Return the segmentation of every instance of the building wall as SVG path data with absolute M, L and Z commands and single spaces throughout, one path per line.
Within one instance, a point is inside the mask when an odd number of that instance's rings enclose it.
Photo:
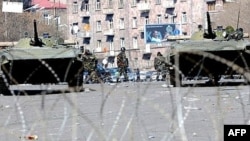
M 74 0 L 70 1 L 68 0 L 68 24 L 78 23 L 79 32 L 76 34 L 72 34 L 71 31 L 72 27 L 68 29 L 69 39 L 78 41 L 80 45 L 94 52 L 101 59 L 110 56 L 115 56 L 119 53 L 121 46 L 121 39 L 124 39 L 124 46 L 127 50 L 127 55 L 130 61 L 131 67 L 152 68 L 153 64 L 153 60 L 159 50 L 160 52 L 166 53 L 170 44 L 169 42 L 160 44 L 146 44 L 144 40 L 144 30 L 145 20 L 148 19 L 148 24 L 176 23 L 181 24 L 182 34 L 189 36 L 193 33 L 198 30 L 198 25 L 202 25 L 205 29 L 207 27 L 206 22 L 206 13 L 209 9 L 208 6 L 209 0 L 130 0 L 123 0 L 123 5 L 117 2 L 121 1 L 113 0 L 113 4 L 109 6 L 109 0 L 100 0 L 100 9 L 96 9 L 98 0 L 87 0 L 88 4 L 89 10 L 81 10 L 81 5 L 84 0 Z M 223 0 L 215 0 L 215 6 L 211 13 L 215 14 L 223 8 Z M 113 20 L 113 32 L 106 36 L 104 32 L 108 31 L 108 20 L 112 18 Z M 120 29 L 119 22 L 120 18 L 124 19 L 124 29 Z M 143 59 L 143 55 L 147 54 L 152 53 L 149 60 Z M 97 21 L 101 21 L 101 31 L 97 31 Z M 133 18 L 137 18 L 137 26 L 133 28 Z M 133 38 L 137 38 L 137 48 L 133 44 Z M 186 14 L 186 21 L 184 22 L 183 18 Z M 158 17 L 161 17 L 161 22 L 158 22 Z M 110 42 L 113 42 L 113 49 L 110 45 Z M 100 45 L 98 48 L 98 41 L 101 41 Z M 137 2 L 133 5 L 133 1 Z M 116 66 L 114 64 L 109 66 Z

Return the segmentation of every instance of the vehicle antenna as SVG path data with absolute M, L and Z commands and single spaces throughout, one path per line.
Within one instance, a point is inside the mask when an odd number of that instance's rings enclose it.
M 236 29 L 238 29 L 239 25 L 240 14 L 241 2 L 242 1 L 239 1 L 239 5 L 238 16 Z

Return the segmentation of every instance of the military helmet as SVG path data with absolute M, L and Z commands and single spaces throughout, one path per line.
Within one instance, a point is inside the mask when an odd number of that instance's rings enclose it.
M 157 56 L 161 56 L 163 55 L 159 52 L 157 52 Z
M 85 49 L 85 53 L 86 55 L 90 55 L 91 53 L 89 49 Z
M 124 52 L 126 50 L 125 47 L 122 47 L 121 50 L 122 51 Z

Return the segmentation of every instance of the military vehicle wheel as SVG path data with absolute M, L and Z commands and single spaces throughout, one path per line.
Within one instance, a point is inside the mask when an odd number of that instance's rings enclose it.
M 210 80 L 212 80 L 210 84 L 210 86 L 219 86 L 220 84 L 219 85 L 220 76 L 216 74 L 214 74 L 212 79 Z
M 11 94 L 10 90 L 8 88 L 5 83 L 3 78 L 0 76 L 0 94 L 8 95 Z
M 179 74 L 179 80 L 177 80 L 177 78 L 175 74 L 175 71 L 174 70 L 170 70 L 169 76 L 170 75 L 170 85 L 173 85 L 174 87 L 179 86 L 177 84 L 180 83 L 180 86 L 182 86 L 181 81 L 182 81 L 182 76 Z M 179 82 L 178 81 L 179 81 Z M 178 82 L 178 83 L 177 82 Z
M 78 86 L 82 86 L 83 82 L 83 75 L 81 74 L 79 74 L 77 75 L 68 82 L 69 86 L 72 87 Z

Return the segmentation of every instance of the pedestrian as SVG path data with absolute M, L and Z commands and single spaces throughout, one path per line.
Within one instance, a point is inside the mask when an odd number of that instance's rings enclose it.
M 91 50 L 86 49 L 82 57 L 84 66 L 84 71 L 88 72 L 88 80 L 91 80 L 91 82 L 96 83 L 98 83 L 98 78 L 96 70 L 97 72 L 97 63 L 98 61 L 94 54 L 89 51 Z
M 157 55 L 154 60 L 154 67 L 157 72 L 157 75 L 156 80 L 159 81 L 159 76 L 161 75 L 163 80 L 167 79 L 166 78 L 167 68 L 167 63 L 165 61 L 165 57 L 163 57 L 163 55 L 159 52 L 158 51 Z
M 136 81 L 139 82 L 140 82 L 140 71 L 138 67 L 136 70 L 136 74 L 137 78 Z
M 124 74 L 124 81 L 128 81 L 128 76 L 127 74 L 128 64 L 129 66 L 128 62 L 128 58 L 126 56 L 125 50 L 126 50 L 124 46 L 123 48 L 122 46 L 121 51 L 117 56 L 117 65 L 118 67 L 119 77 L 117 77 L 117 82 L 118 82 L 122 74 L 123 76 Z

